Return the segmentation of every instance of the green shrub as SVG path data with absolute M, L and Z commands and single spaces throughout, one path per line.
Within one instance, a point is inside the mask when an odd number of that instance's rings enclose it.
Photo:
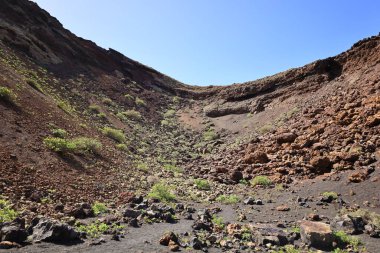
M 44 93 L 42 86 L 35 80 L 33 79 L 28 79 L 27 78 L 26 83 L 36 90 L 42 93 Z
M 142 171 L 147 172 L 148 170 L 148 165 L 146 163 L 140 162 L 136 165 L 137 169 L 138 169 Z
M 197 188 L 201 190 L 210 190 L 211 188 L 211 187 L 208 181 L 204 179 L 195 179 L 194 182 Z
M 337 231 L 333 233 L 335 238 L 338 242 L 338 246 L 339 244 L 343 246 L 350 245 L 357 251 L 359 246 L 362 244 L 359 238 L 352 236 L 351 236 L 347 234 L 343 231 Z
M 354 217 L 361 217 L 366 221 L 369 223 L 371 223 L 377 227 L 378 228 L 380 228 L 380 214 L 378 214 L 372 211 L 370 211 L 366 209 L 359 209 L 353 212 L 349 212 L 344 208 L 343 210 L 342 208 L 342 213 L 346 213 Z
M 7 102 L 12 103 L 14 103 L 16 99 L 16 96 L 12 90 L 6 87 L 0 86 L 0 99 Z
M 118 117 L 122 119 L 125 117 L 125 118 L 133 120 L 139 120 L 143 117 L 142 116 L 139 111 L 133 110 L 128 110 L 124 112 L 122 112 L 117 114 Z
M 80 153 L 91 152 L 97 155 L 100 151 L 102 146 L 101 143 L 94 139 L 83 137 L 76 138 L 71 140 L 61 138 L 53 137 L 48 137 L 44 139 L 44 144 L 50 149 L 56 152 L 65 153 Z
M 99 107 L 101 106 L 97 105 L 93 104 L 94 105 L 90 105 L 89 108 L 90 112 L 97 114 L 100 113 L 101 108 Z
M 273 131 L 275 127 L 271 124 L 267 124 L 263 126 L 258 129 L 258 132 L 261 134 L 263 134 Z
M 164 167 L 165 170 L 170 171 L 176 173 L 183 173 L 183 169 L 176 166 L 177 165 L 171 164 L 165 164 Z
M 205 141 L 209 141 L 218 139 L 219 137 L 220 136 L 216 133 L 215 132 L 213 129 L 211 129 L 207 130 L 207 131 L 203 133 L 203 138 Z
M 129 94 L 125 94 L 124 97 L 130 101 L 134 101 L 134 97 L 133 96 Z
M 106 127 L 102 129 L 103 134 L 104 134 L 108 137 L 120 143 L 122 143 L 126 141 L 125 135 L 124 134 L 122 130 L 120 130 L 108 127 Z
M 18 214 L 15 210 L 11 208 L 11 206 L 9 202 L 5 200 L 0 198 L 0 224 L 4 222 L 9 222 L 14 220 L 18 215 Z
M 172 109 L 167 110 L 164 114 L 164 117 L 169 118 L 174 117 L 176 113 L 176 111 Z
M 233 195 L 221 195 L 216 198 L 216 201 L 226 204 L 235 204 L 239 202 L 240 200 L 240 199 L 237 195 L 231 194 Z
M 171 193 L 170 188 L 168 185 L 161 183 L 156 183 L 152 188 L 148 195 L 148 197 L 152 198 L 157 199 L 164 202 L 171 202 L 175 201 L 175 195 Z
M 101 119 L 107 119 L 107 117 L 105 113 L 98 113 L 96 116 Z
M 75 111 L 73 107 L 66 101 L 62 100 L 58 100 L 57 98 L 57 106 L 64 111 L 69 114 L 71 114 Z
M 256 176 L 256 177 L 252 179 L 250 183 L 251 183 L 252 186 L 260 185 L 263 186 L 268 186 L 272 184 L 271 180 L 266 176 Z
M 333 191 L 329 192 L 323 192 L 322 195 L 323 197 L 330 198 L 334 200 L 338 198 L 338 194 L 336 192 L 332 192 Z
M 76 229 L 78 232 L 82 232 L 86 233 L 89 237 L 93 238 L 97 238 L 106 233 L 114 233 L 119 232 L 125 227 L 122 225 L 118 225 L 115 223 L 108 225 L 105 223 L 98 221 L 96 221 L 88 225 L 80 225 L 76 224 Z
M 95 154 L 99 154 L 101 150 L 102 146 L 100 142 L 95 139 L 84 137 L 79 137 L 72 140 L 76 147 L 76 152 L 82 153 L 86 152 L 90 152 Z
M 145 101 L 137 97 L 136 96 L 135 102 L 137 106 L 146 106 L 146 105 Z
M 116 148 L 122 151 L 127 151 L 128 150 L 128 146 L 126 144 L 120 143 L 118 144 L 116 144 Z
M 63 129 L 59 129 L 59 128 L 57 129 L 53 129 L 52 131 L 52 135 L 55 137 L 62 138 L 66 138 L 67 136 L 67 131 Z
M 56 152 L 66 153 L 70 152 L 74 152 L 76 149 L 76 145 L 72 142 L 68 140 L 62 138 L 52 137 L 48 137 L 44 139 L 44 144 L 50 149 Z
M 97 202 L 97 201 L 92 205 L 92 209 L 95 215 L 104 214 L 102 213 L 107 213 L 108 211 L 108 210 L 107 206 L 103 203 Z
M 212 218 L 212 222 L 214 225 L 215 226 L 221 229 L 222 229 L 226 226 L 225 225 L 224 221 L 222 217 L 219 217 L 215 215 L 213 215 Z
M 111 106 L 113 105 L 113 101 L 109 98 L 103 98 L 102 101 L 102 103 L 106 105 Z

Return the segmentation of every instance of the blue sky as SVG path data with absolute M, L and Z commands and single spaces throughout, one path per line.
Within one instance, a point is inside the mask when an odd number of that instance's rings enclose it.
M 366 0 L 322 0 L 316 1 L 292 0 L 156 0 L 34 0 L 43 8 L 59 19 L 63 25 L 77 35 L 95 42 L 105 48 L 113 48 L 129 57 L 185 83 L 195 85 L 223 85 L 252 80 L 277 73 L 295 67 L 302 66 L 315 60 L 335 55 L 350 48 L 353 43 L 368 36 L 377 35 L 380 31 L 380 1 Z

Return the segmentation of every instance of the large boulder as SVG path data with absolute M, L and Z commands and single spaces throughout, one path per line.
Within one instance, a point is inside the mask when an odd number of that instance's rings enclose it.
M 285 133 L 278 135 L 276 138 L 276 140 L 278 144 L 289 143 L 293 143 L 297 137 L 297 135 L 293 133 Z
M 300 225 L 301 240 L 308 245 L 318 249 L 330 249 L 332 246 L 334 239 L 334 238 L 330 225 L 320 222 L 315 222 L 311 221 L 303 220 Z
M 29 229 L 31 232 L 33 241 L 38 242 L 42 241 L 46 242 L 61 243 L 68 243 L 78 241 L 80 240 L 80 234 L 75 229 L 70 226 L 66 224 L 61 223 L 57 221 L 46 218 L 37 218 L 32 221 L 32 225 Z
M 310 161 L 310 164 L 313 166 L 314 170 L 315 173 L 320 174 L 328 172 L 332 171 L 331 170 L 331 166 L 332 164 L 329 158 L 328 157 L 320 156 L 315 156 L 317 157 L 313 157 Z
M 365 228 L 365 223 L 362 217 L 358 216 L 353 216 L 346 214 L 344 215 L 335 217 L 335 218 L 332 224 L 337 230 L 342 230 L 349 234 L 357 234 L 362 232 Z
M 266 153 L 261 151 L 256 151 L 252 153 L 247 153 L 244 158 L 244 162 L 248 164 L 261 163 L 265 163 L 269 162 L 269 159 Z
M 7 241 L 11 242 L 20 243 L 24 242 L 27 238 L 28 234 L 26 230 L 25 229 L 25 223 L 24 221 L 20 219 L 16 219 L 16 220 L 12 222 L 0 223 L 0 241 Z

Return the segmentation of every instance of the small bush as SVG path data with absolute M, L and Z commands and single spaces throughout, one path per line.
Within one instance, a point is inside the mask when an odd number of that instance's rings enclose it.
M 142 117 L 140 113 L 141 112 L 139 112 L 135 110 L 127 110 L 127 111 L 119 113 L 117 115 L 120 119 L 120 117 L 124 118 L 124 117 L 128 119 L 135 120 L 140 120 Z
M 116 148 L 122 151 L 128 151 L 128 146 L 126 144 L 120 143 L 118 144 L 116 144 Z
M 14 103 L 16 99 L 16 96 L 12 90 L 6 87 L 0 86 L 0 99 L 7 102 L 12 103 Z
M 169 164 L 165 164 L 164 167 L 165 170 L 170 171 L 176 173 L 183 173 L 183 169 L 176 166 L 177 165 Z
M 239 202 L 240 200 L 240 199 L 237 195 L 231 194 L 233 195 L 221 195 L 216 198 L 216 201 L 226 204 L 235 204 Z
M 208 181 L 204 179 L 195 179 L 194 182 L 197 188 L 201 190 L 210 190 L 211 188 L 211 187 Z
M 266 176 L 256 176 L 256 177 L 252 179 L 250 183 L 251 183 L 252 186 L 260 185 L 263 186 L 268 186 L 272 184 L 271 180 Z
M 142 171 L 147 172 L 148 170 L 148 165 L 146 163 L 140 162 L 136 165 L 137 169 L 138 169 Z
M 93 238 L 97 238 L 106 233 L 116 233 L 121 231 L 124 227 L 123 225 L 118 225 L 114 223 L 110 225 L 108 225 L 105 223 L 98 221 L 96 221 L 88 225 L 76 225 L 76 229 L 78 232 L 82 232 L 86 233 L 89 237 Z
M 84 137 L 80 137 L 72 140 L 76 147 L 76 152 L 82 152 L 80 153 L 89 152 L 96 154 L 99 154 L 101 150 L 102 146 L 100 142 L 95 139 Z
M 334 200 L 336 200 L 338 198 L 338 194 L 335 192 L 324 192 L 323 191 L 322 196 L 326 198 L 330 198 Z
M 52 137 L 48 137 L 44 139 L 44 144 L 50 149 L 56 152 L 65 153 L 80 153 L 91 152 L 97 155 L 100 151 L 102 146 L 101 143 L 94 139 L 83 137 L 76 138 L 71 140 L 63 139 L 65 138 Z
M 42 93 L 44 93 L 42 86 L 35 80 L 33 79 L 28 79 L 27 78 L 26 83 L 36 90 Z
M 92 209 L 95 215 L 97 215 L 101 214 L 106 213 L 108 212 L 108 208 L 107 207 L 104 203 L 96 202 L 92 205 Z
M 176 113 L 176 111 L 172 109 L 170 109 L 164 113 L 164 117 L 169 118 L 174 117 Z
M 273 125 L 269 124 L 265 125 L 259 128 L 258 131 L 260 134 L 263 134 L 273 131 L 275 127 Z
M 206 141 L 210 141 L 215 140 L 219 138 L 219 135 L 216 133 L 215 132 L 213 129 L 209 129 L 209 130 L 203 133 L 203 139 Z
M 175 195 L 170 192 L 170 188 L 168 185 L 161 183 L 156 183 L 152 188 L 149 194 L 148 193 L 148 197 L 152 198 L 157 199 L 164 202 L 171 202 L 175 201 Z
M 107 119 L 107 117 L 105 113 L 98 113 L 96 116 L 101 119 Z
M 350 245 L 357 251 L 359 246 L 361 245 L 361 242 L 359 238 L 351 236 L 347 234 L 343 231 L 336 231 L 335 233 L 334 231 L 334 236 L 336 239 L 339 245 L 343 246 Z
M 101 108 L 99 107 L 101 106 L 97 105 L 93 104 L 94 105 L 90 105 L 89 108 L 90 112 L 97 114 L 100 113 Z
M 52 137 L 48 137 L 44 139 L 44 144 L 50 149 L 56 152 L 66 153 L 73 152 L 76 150 L 76 145 L 72 142 L 68 140 L 62 138 Z
M 53 129 L 52 131 L 52 135 L 55 137 L 62 138 L 66 138 L 67 136 L 67 131 L 63 129 L 59 129 L 59 128 L 57 129 Z
M 120 143 L 122 143 L 126 141 L 125 135 L 124 134 L 122 130 L 115 129 L 108 127 L 106 127 L 102 129 L 103 134 L 104 134 L 108 137 Z
M 127 100 L 132 101 L 134 101 L 134 97 L 133 96 L 129 94 L 125 94 L 124 96 Z
M 212 222 L 214 225 L 215 226 L 221 229 L 222 229 L 226 226 L 225 225 L 224 221 L 222 217 L 219 217 L 215 215 L 213 215 L 212 218 Z
M 57 106 L 64 111 L 69 114 L 71 114 L 75 111 L 73 107 L 66 101 L 61 100 L 57 100 Z
M 137 106 L 146 106 L 146 105 L 145 101 L 137 97 L 136 96 L 135 102 Z
M 0 198 L 0 224 L 4 222 L 9 222 L 14 220 L 18 215 L 18 214 L 15 210 L 11 208 L 11 206 L 9 202 Z
M 109 98 L 103 98 L 102 101 L 102 103 L 106 105 L 111 106 L 113 105 L 113 101 Z

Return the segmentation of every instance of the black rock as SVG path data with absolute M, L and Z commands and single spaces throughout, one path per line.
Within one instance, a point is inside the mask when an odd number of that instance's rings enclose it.
M 136 218 L 140 215 L 141 215 L 142 212 L 140 210 L 126 209 L 123 214 L 124 217 L 129 218 Z
M 0 224 L 0 241 L 8 241 L 18 243 L 20 243 L 24 242 L 27 238 L 28 234 L 26 230 L 25 229 L 25 223 L 20 219 L 16 219 L 15 221 L 6 223 Z
M 32 232 L 32 237 L 33 241 L 38 242 L 40 241 L 58 243 L 69 243 L 75 241 L 79 241 L 80 234 L 76 231 L 70 226 L 66 224 L 61 223 L 57 221 L 46 218 L 40 218 L 37 224 L 28 229 Z
M 255 202 L 255 200 L 251 197 L 249 197 L 243 201 L 244 204 L 249 205 L 253 205 Z

